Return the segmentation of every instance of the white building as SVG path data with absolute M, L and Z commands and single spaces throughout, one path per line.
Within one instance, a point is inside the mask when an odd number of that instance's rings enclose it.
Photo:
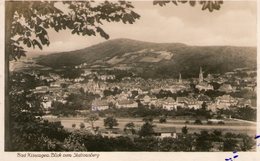
M 154 130 L 153 135 L 159 138 L 167 138 L 165 137 L 177 138 L 176 128 L 174 127 L 169 127 L 165 128 L 154 128 Z
M 101 100 L 97 99 L 93 101 L 92 104 L 92 108 L 91 106 L 92 111 L 100 111 L 104 110 L 109 109 L 109 103 L 105 100 Z

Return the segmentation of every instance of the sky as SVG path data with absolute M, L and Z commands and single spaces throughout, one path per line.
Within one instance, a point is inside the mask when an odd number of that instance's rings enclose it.
M 214 10 L 212 13 L 208 11 L 201 11 L 201 5 L 197 5 L 196 7 L 192 7 L 187 4 L 181 4 L 178 6 L 169 3 L 166 7 L 154 6 L 152 1 L 134 1 L 133 4 L 135 6 L 134 10 L 142 17 L 133 24 L 113 23 L 105 23 L 102 27 L 110 36 L 110 40 L 118 38 L 126 38 L 143 41 L 163 43 L 184 43 L 188 45 L 197 45 L 201 46 L 218 45 L 247 46 L 256 46 L 257 42 L 256 36 L 257 24 L 256 18 L 257 12 L 257 6 L 256 1 L 226 1 L 221 7 L 220 11 Z M 53 30 L 48 30 L 50 41 L 51 43 L 49 47 L 45 46 L 42 51 L 38 50 L 27 49 L 30 53 L 34 52 L 41 53 L 49 53 L 65 51 L 71 51 L 88 47 L 89 46 L 106 41 L 108 41 L 99 36 L 93 37 L 86 37 L 71 34 L 70 30 L 61 31 L 58 33 Z

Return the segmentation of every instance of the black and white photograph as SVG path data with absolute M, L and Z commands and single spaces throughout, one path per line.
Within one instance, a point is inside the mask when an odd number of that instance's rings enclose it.
M 22 152 L 76 152 L 74 157 L 99 154 L 82 152 L 230 152 L 227 156 L 218 160 L 227 161 L 239 161 L 240 152 L 256 152 L 258 147 L 257 140 L 260 136 L 257 132 L 257 1 L 194 0 L 104 1 L 99 0 L 65 1 L 30 1 L 5 1 L 5 43 L 4 76 L 5 80 L 4 109 L 4 152 L 19 152 L 16 157 L 24 157 Z M 26 153 L 24 155 L 38 155 Z

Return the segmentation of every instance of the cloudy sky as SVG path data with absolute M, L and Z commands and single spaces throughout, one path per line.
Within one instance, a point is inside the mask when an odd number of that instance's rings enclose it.
M 191 7 L 186 4 L 180 4 L 178 7 L 172 4 L 168 4 L 166 7 L 154 6 L 151 1 L 138 1 L 132 3 L 135 7 L 135 11 L 141 15 L 141 17 L 135 24 L 111 23 L 104 23 L 103 29 L 110 35 L 110 39 L 121 38 L 128 38 L 138 40 L 153 42 L 168 42 L 166 43 L 177 42 L 184 43 L 190 45 L 223 45 L 246 46 L 256 46 L 256 17 L 257 13 L 256 8 L 256 1 L 233 1 L 225 2 L 219 11 L 214 11 L 211 13 L 207 11 L 202 11 L 200 4 L 195 7 Z M 102 42 L 107 41 L 99 36 L 95 37 L 85 37 L 71 34 L 70 31 L 64 31 L 57 33 L 54 31 L 50 30 L 49 35 L 51 43 L 49 47 L 45 47 L 42 52 L 50 52 L 69 51 L 83 48 Z M 32 49 L 27 49 L 31 52 L 32 52 Z

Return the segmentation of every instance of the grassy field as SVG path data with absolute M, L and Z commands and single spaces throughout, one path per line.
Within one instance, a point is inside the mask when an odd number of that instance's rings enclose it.
M 186 125 L 187 125 L 190 134 L 191 133 L 197 132 L 198 133 L 203 130 L 211 131 L 215 130 L 219 130 L 223 132 L 224 133 L 228 132 L 237 133 L 242 133 L 246 134 L 250 136 L 255 136 L 256 134 L 256 124 L 241 121 L 237 120 L 225 120 L 225 124 L 223 125 L 214 124 L 212 125 L 206 125 L 207 121 L 203 119 L 203 125 L 195 125 L 193 124 L 194 120 L 190 120 L 189 124 L 185 124 L 185 120 L 167 119 L 167 123 L 159 123 L 158 119 L 155 119 L 153 122 L 156 127 L 175 127 L 177 131 L 177 133 L 181 133 L 181 129 Z M 50 119 L 50 121 L 61 121 L 61 122 L 64 127 L 65 128 L 70 129 L 72 128 L 72 124 L 76 124 L 76 128 L 79 128 L 80 123 L 84 123 L 86 127 L 86 128 L 90 127 L 90 123 L 84 122 L 84 118 L 58 118 L 56 119 Z M 141 127 L 143 123 L 142 118 L 117 118 L 119 124 L 117 128 L 123 129 L 125 125 L 126 124 L 130 122 L 134 123 L 136 127 Z M 93 125 L 98 126 L 103 129 L 104 128 L 103 121 L 104 118 L 99 118 Z

